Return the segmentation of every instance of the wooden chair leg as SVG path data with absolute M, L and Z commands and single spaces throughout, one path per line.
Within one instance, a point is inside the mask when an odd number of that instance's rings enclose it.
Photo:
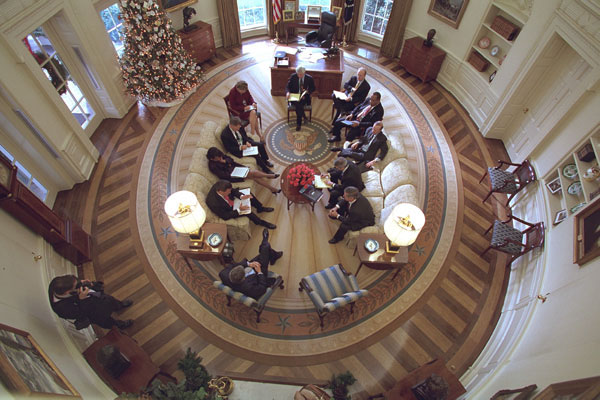
M 489 246 L 479 255 L 482 257 L 486 254 L 488 250 L 492 248 L 493 247 Z
M 259 121 L 261 132 L 262 130 L 262 115 L 259 115 Z
M 260 316 L 262 311 L 253 310 L 255 311 L 257 315 L 256 316 L 256 322 L 259 323 L 260 323 Z
M 353 314 L 354 303 L 351 303 L 350 306 L 351 314 Z
M 486 196 L 482 201 L 482 203 L 485 203 L 486 201 L 490 196 L 493 192 L 491 189 Z
M 488 170 L 486 170 L 483 175 L 479 181 L 480 184 L 486 176 L 488 172 L 486 171 Z
M 288 106 L 287 115 L 287 121 L 289 125 L 290 119 L 290 113 L 291 111 L 289 107 Z
M 485 231 L 484 236 L 487 235 L 492 228 L 494 224 L 495 223 L 492 223 L 489 228 Z
M 318 314 L 318 315 L 320 319 L 320 326 L 322 330 L 324 327 L 323 316 L 320 314 Z
M 231 304 L 231 298 L 229 296 L 225 296 L 227 297 L 227 306 L 229 307 Z

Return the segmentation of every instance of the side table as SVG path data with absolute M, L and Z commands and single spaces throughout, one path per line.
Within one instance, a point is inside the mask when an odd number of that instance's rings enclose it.
M 201 261 L 209 261 L 218 258 L 222 265 L 226 265 L 222 256 L 225 245 L 228 240 L 227 231 L 227 227 L 225 224 L 211 223 L 205 223 L 202 227 L 204 234 L 203 248 L 190 248 L 190 238 L 186 235 L 181 235 L 177 236 L 177 252 L 181 254 L 185 260 L 191 271 L 192 269 L 188 259 L 193 259 Z M 207 242 L 207 237 L 213 233 L 217 233 L 222 236 L 222 241 L 218 246 L 214 247 L 210 246 Z
M 399 63 L 400 66 L 405 68 L 411 74 L 421 79 L 424 83 L 431 80 L 435 80 L 440 69 L 443 61 L 446 55 L 444 51 L 434 46 L 428 47 L 423 45 L 423 39 L 419 37 L 416 37 L 405 40 Z
M 300 164 L 303 164 L 315 171 L 315 174 L 320 174 L 319 170 L 316 166 L 311 163 L 307 162 L 294 162 L 286 167 L 282 173 L 281 172 L 280 185 L 283 193 L 287 200 L 287 207 L 288 211 L 291 204 L 310 204 L 313 212 L 314 212 L 314 206 L 316 202 L 312 201 L 299 192 L 299 188 L 290 185 L 289 181 L 287 177 L 290 169 Z
M 360 261 L 358 268 L 355 274 L 356 277 L 364 264 L 369 268 L 377 270 L 385 270 L 396 269 L 396 272 L 391 280 L 395 279 L 401 267 L 408 262 L 408 247 L 401 246 L 398 253 L 387 253 L 385 246 L 388 239 L 384 234 L 370 233 L 363 233 L 358 236 L 357 243 L 355 248 L 354 255 L 358 252 L 358 256 Z M 365 242 L 369 239 L 375 239 L 379 244 L 379 249 L 372 253 L 368 252 L 365 247 Z

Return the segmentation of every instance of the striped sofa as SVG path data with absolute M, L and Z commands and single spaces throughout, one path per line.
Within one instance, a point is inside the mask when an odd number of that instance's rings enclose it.
M 355 276 L 349 273 L 343 268 L 342 264 L 337 264 L 312 274 L 301 279 L 299 290 L 306 292 L 315 306 L 320 322 L 321 328 L 324 325 L 323 320 L 324 315 L 348 304 L 351 306 L 351 313 L 353 313 L 354 302 L 368 294 L 368 290 L 360 289 Z
M 257 300 L 251 297 L 247 296 L 240 292 L 234 291 L 231 287 L 227 286 L 221 281 L 214 281 L 212 285 L 227 296 L 227 306 L 230 306 L 232 298 L 248 307 L 253 309 L 257 313 L 256 322 L 260 323 L 260 316 L 267 302 L 270 298 L 277 287 L 284 290 L 284 283 L 282 277 L 273 271 L 269 271 L 268 277 L 276 279 L 273 285 L 267 289 L 267 291 Z

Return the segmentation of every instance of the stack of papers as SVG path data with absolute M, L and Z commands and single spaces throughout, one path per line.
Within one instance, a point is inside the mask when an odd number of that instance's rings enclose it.
M 251 156 L 258 155 L 258 147 L 256 146 L 252 146 L 248 148 L 247 147 L 244 151 L 243 149 L 243 156 Z
M 287 99 L 291 102 L 295 102 L 300 101 L 301 98 L 306 94 L 307 94 L 307 91 L 305 91 L 301 94 L 297 93 L 290 93 L 289 99 Z
M 315 175 L 314 178 L 314 187 L 320 189 L 329 188 L 333 187 L 333 184 L 326 179 L 324 179 L 319 175 Z
M 246 178 L 246 177 L 248 174 L 250 169 L 247 167 L 235 167 L 231 174 L 231 177 L 234 178 Z
M 333 90 L 333 95 L 334 93 L 335 97 L 343 101 L 347 100 L 348 98 L 348 96 L 344 92 Z
M 243 200 L 236 198 L 234 200 L 233 208 L 241 215 L 250 214 L 251 212 L 251 200 L 248 198 Z M 243 195 L 250 195 L 250 188 L 246 188 L 244 189 L 240 189 L 240 193 Z M 240 210 L 240 206 L 244 205 L 242 206 L 248 206 L 247 210 L 241 211 Z

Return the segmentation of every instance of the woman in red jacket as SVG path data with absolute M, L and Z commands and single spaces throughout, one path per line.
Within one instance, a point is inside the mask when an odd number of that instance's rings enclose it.
M 262 136 L 259 130 L 257 114 L 257 106 L 252 96 L 249 91 L 247 82 L 242 80 L 236 83 L 236 85 L 229 91 L 229 102 L 230 112 L 242 119 L 249 122 L 251 129 L 250 133 L 255 134 L 262 140 Z

